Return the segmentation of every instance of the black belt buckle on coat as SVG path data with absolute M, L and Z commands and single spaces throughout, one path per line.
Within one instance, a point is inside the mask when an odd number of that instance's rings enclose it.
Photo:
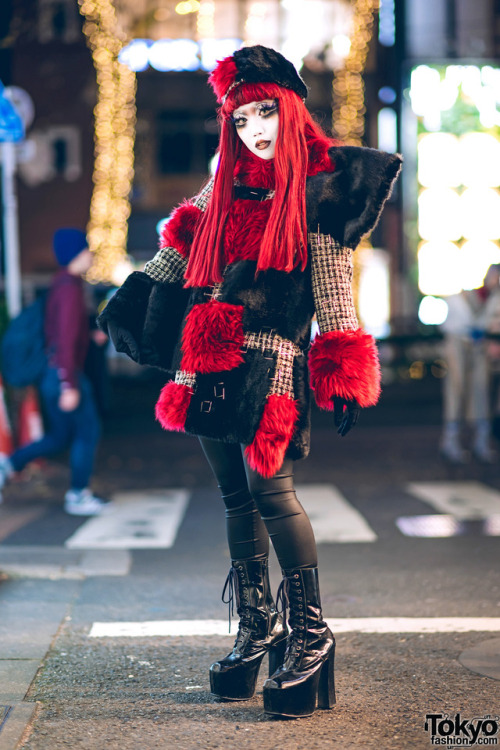
M 255 200 L 262 201 L 267 199 L 271 191 L 266 188 L 256 187 L 252 187 L 241 185 L 235 185 L 234 188 L 235 199 Z

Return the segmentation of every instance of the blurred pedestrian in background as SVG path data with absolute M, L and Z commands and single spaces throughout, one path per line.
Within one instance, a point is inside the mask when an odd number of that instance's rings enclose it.
M 38 387 L 47 424 L 46 434 L 39 440 L 16 450 L 11 456 L 0 456 L 0 489 L 14 472 L 20 472 L 30 461 L 58 453 L 68 448 L 70 453 L 71 485 L 64 497 L 64 510 L 71 515 L 98 515 L 106 504 L 102 499 L 93 494 L 89 486 L 93 469 L 95 453 L 100 435 L 100 425 L 91 383 L 83 372 L 90 336 L 88 309 L 85 301 L 82 276 L 91 268 L 93 256 L 88 247 L 85 233 L 75 228 L 63 228 L 56 231 L 53 240 L 54 253 L 60 267 L 51 284 L 46 301 L 44 327 L 48 365 Z
M 491 292 L 487 304 L 487 320 L 486 343 L 487 351 L 490 364 L 490 371 L 492 382 L 492 420 L 492 435 L 498 440 L 500 440 L 500 264 L 496 264 L 490 267 L 489 272 L 491 276 Z M 495 285 L 495 274 L 498 282 Z
M 482 288 L 465 290 L 448 298 L 448 315 L 442 327 L 445 337 L 445 357 L 447 364 L 447 373 L 443 381 L 443 430 L 441 442 L 441 451 L 444 458 L 454 464 L 463 464 L 469 459 L 469 453 L 464 447 L 464 440 L 469 436 L 473 455 L 482 463 L 493 463 L 497 456 L 491 445 L 492 412 L 491 405 L 491 384 L 492 360 L 495 356 L 495 345 L 487 336 L 498 325 L 500 333 L 500 266 L 494 264 L 488 269 Z

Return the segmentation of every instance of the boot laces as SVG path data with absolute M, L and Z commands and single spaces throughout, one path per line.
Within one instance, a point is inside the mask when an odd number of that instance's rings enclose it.
M 228 618 L 229 632 L 231 632 L 231 619 L 234 615 L 234 602 L 236 601 L 237 608 L 239 605 L 239 597 L 238 576 L 236 570 L 232 565 L 225 581 L 222 593 L 222 602 L 228 605 Z M 227 599 L 225 598 L 227 593 Z
M 251 628 L 250 608 L 241 606 L 242 602 L 240 596 L 240 589 L 244 589 L 238 570 L 233 566 L 231 566 L 223 588 L 222 597 L 222 601 L 228 605 L 228 620 L 229 632 L 231 632 L 231 619 L 234 615 L 234 605 L 236 601 L 236 609 L 240 619 L 238 628 L 237 643 L 242 633 L 241 631 L 245 632 Z M 248 599 L 244 595 L 242 603 L 248 605 Z
M 283 625 L 286 632 L 287 627 L 287 613 L 289 605 L 289 582 L 287 578 L 283 577 L 279 585 L 276 598 L 276 609 L 277 613 L 282 615 L 283 619 Z
M 286 631 L 288 622 L 292 631 L 288 634 L 286 653 L 286 657 L 293 657 L 302 651 L 304 646 L 305 625 L 304 598 L 303 589 L 299 579 L 295 576 L 291 579 L 285 576 L 282 580 L 278 589 L 276 601 L 276 607 L 278 612 L 283 616 L 284 627 Z

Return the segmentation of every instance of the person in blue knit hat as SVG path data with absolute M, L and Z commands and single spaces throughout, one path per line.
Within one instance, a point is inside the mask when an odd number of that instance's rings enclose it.
M 0 455 L 0 488 L 13 473 L 21 471 L 27 464 L 35 459 L 58 453 L 70 447 L 71 486 L 65 494 L 64 507 L 66 512 L 72 515 L 98 515 L 107 503 L 92 492 L 89 486 L 94 464 L 94 458 L 100 434 L 99 419 L 91 384 L 83 371 L 90 338 L 88 312 L 85 304 L 82 277 L 91 267 L 93 260 L 84 231 L 74 228 L 61 228 L 54 233 L 53 250 L 60 267 L 51 284 L 47 299 L 44 324 L 48 366 L 40 385 L 40 394 L 48 424 L 47 432 L 40 440 L 20 448 L 9 457 Z

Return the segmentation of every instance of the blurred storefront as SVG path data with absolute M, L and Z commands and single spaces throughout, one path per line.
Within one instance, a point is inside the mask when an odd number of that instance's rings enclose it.
M 401 146 L 406 157 L 403 183 L 404 230 L 399 286 L 402 292 L 401 315 L 409 319 L 417 309 L 421 323 L 430 326 L 442 323 L 447 311 L 446 297 L 462 290 L 480 287 L 489 264 L 500 262 L 500 141 L 500 4 L 493 0 L 478 0 L 473 3 L 462 0 L 424 0 L 415 4 L 406 0 L 402 70 Z
M 92 245 L 102 260 L 96 280 L 120 282 L 120 278 L 155 254 L 158 227 L 179 201 L 197 191 L 210 170 L 218 136 L 214 98 L 205 80 L 215 61 L 242 44 L 260 43 L 278 48 L 298 66 L 311 91 L 307 105 L 324 126 L 342 140 L 404 153 L 404 173 L 375 232 L 358 254 L 358 306 L 364 325 L 379 338 L 430 334 L 445 313 L 447 295 L 466 286 L 480 284 L 488 263 L 500 258 L 500 143 L 500 73 L 496 63 L 500 50 L 500 3 L 496 0 L 400 0 L 82 0 L 12 0 L 0 10 L 0 77 L 5 85 L 19 87 L 32 98 L 35 115 L 25 143 L 19 147 L 18 194 L 23 276 L 36 278 L 53 269 L 51 235 L 59 224 L 88 225 Z
M 209 172 L 218 137 L 214 98 L 206 84 L 207 73 L 218 59 L 242 44 L 261 43 L 278 48 L 299 67 L 310 89 L 308 106 L 327 129 L 331 129 L 333 108 L 338 137 L 377 146 L 376 115 L 367 117 L 362 74 L 374 80 L 377 74 L 376 0 L 154 0 L 13 0 L 2 8 L 1 25 L 3 43 L 0 54 L 0 76 L 6 85 L 20 86 L 34 100 L 35 118 L 19 151 L 19 211 L 23 276 L 40 274 L 52 269 L 51 234 L 59 223 L 88 225 L 92 245 L 102 260 L 97 280 L 115 280 L 154 254 L 157 244 L 157 225 L 182 198 L 197 191 Z M 349 59 L 351 84 L 347 91 L 342 73 Z M 336 94 L 332 85 L 338 78 L 339 89 Z

